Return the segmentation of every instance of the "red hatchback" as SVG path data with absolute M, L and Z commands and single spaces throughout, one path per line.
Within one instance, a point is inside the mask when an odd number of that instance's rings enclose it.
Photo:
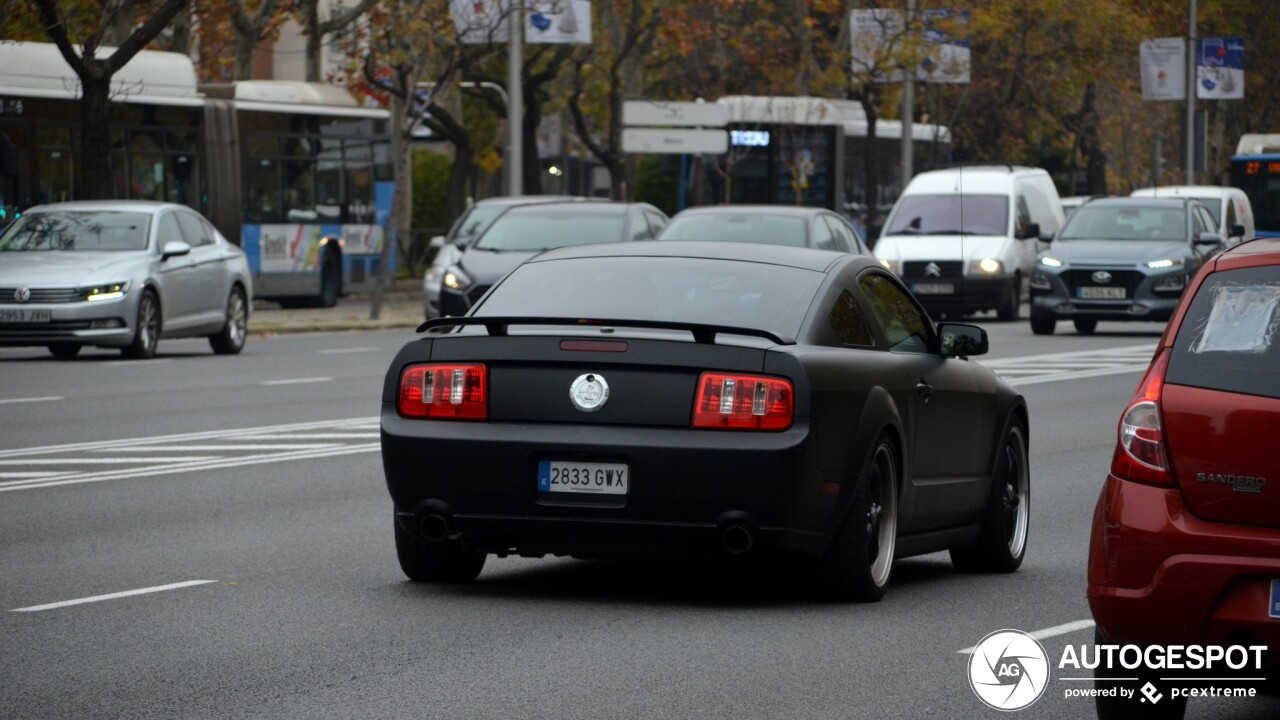
M 1152 362 L 1120 422 L 1112 467 L 1094 513 L 1088 568 L 1088 597 L 1102 643 L 1126 645 L 1265 645 L 1280 651 L 1280 239 L 1257 239 L 1220 254 L 1197 274 L 1166 328 Z M 1186 699 L 1176 703 L 1119 705 L 1099 700 L 1099 714 L 1182 716 Z

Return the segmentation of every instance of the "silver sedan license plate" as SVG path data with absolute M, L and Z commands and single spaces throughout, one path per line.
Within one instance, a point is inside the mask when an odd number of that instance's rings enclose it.
M 954 283 L 916 283 L 912 285 L 912 292 L 918 295 L 931 295 L 954 294 L 955 288 Z
M 556 492 L 613 495 L 627 495 L 629 487 L 630 478 L 628 465 L 621 463 L 589 462 L 575 461 L 553 461 L 545 460 L 539 462 L 537 479 L 539 492 Z
M 1086 287 L 1077 288 L 1081 299 L 1126 299 L 1126 289 L 1123 287 Z
M 20 309 L 0 309 L 0 322 L 5 323 L 46 323 L 52 321 L 52 311 L 47 309 L 40 309 L 22 308 Z

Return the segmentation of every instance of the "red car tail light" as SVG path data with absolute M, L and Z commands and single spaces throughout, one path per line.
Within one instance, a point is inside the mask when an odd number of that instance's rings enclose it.
M 692 426 L 698 428 L 745 430 L 785 430 L 792 425 L 794 408 L 792 383 L 784 378 L 705 372 L 700 377 L 695 403 Z
M 487 419 L 487 370 L 484 364 L 420 364 L 406 367 L 402 372 L 399 388 L 397 408 L 401 415 L 416 418 L 482 420 Z
M 1121 419 L 1118 430 L 1118 442 L 1113 458 L 1111 473 L 1121 479 L 1165 486 L 1177 485 L 1171 470 L 1161 417 L 1161 397 L 1168 360 L 1168 351 L 1163 351 L 1150 366 Z

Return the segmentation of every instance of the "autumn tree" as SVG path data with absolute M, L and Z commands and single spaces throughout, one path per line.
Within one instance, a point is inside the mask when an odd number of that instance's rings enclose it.
M 358 0 L 355 5 L 348 8 L 339 3 L 332 4 L 328 18 L 322 19 L 318 0 L 297 0 L 297 15 L 306 37 L 305 64 L 306 70 L 305 81 L 310 82 L 318 82 L 323 80 L 321 70 L 321 51 L 325 37 L 348 28 L 371 8 L 378 4 L 378 0 Z M 414 6 L 417 13 L 428 13 L 432 3 L 407 3 Z M 398 7 L 404 3 L 393 2 L 388 4 Z
M 178 12 L 187 6 L 188 0 L 164 0 L 130 3 L 105 2 L 95 7 L 81 3 L 46 0 L 30 0 L 45 31 L 81 82 L 80 115 L 80 160 L 83 194 L 85 198 L 108 198 L 112 196 L 112 179 L 110 163 L 111 138 L 109 119 L 113 75 L 167 27 Z M 105 53 L 104 39 L 120 22 L 121 13 L 140 11 L 146 16 L 111 52 Z

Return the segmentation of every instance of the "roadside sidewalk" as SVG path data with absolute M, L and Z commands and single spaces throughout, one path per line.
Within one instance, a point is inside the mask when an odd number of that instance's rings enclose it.
M 334 308 L 282 309 L 275 301 L 255 300 L 249 323 L 249 335 L 259 336 L 288 333 L 406 328 L 416 328 L 424 319 L 420 280 L 410 279 L 399 280 L 385 293 L 379 319 L 370 320 L 371 297 L 369 293 L 357 293 L 342 297 Z

